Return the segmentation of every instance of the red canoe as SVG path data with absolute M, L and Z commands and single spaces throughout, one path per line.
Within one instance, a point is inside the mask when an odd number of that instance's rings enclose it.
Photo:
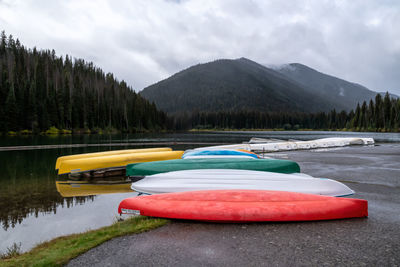
M 338 219 L 360 217 L 364 217 L 368 216 L 368 201 L 359 199 L 341 198 L 308 194 L 289 192 L 257 190 L 207 190 L 205 191 L 194 191 L 143 196 L 128 198 L 121 202 L 118 209 L 118 213 L 129 214 L 133 214 L 156 217 L 182 219 L 208 221 L 237 222 L 270 221 L 305 221 Z

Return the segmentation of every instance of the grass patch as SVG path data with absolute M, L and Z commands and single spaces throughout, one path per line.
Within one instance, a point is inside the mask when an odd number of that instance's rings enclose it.
M 6 252 L 2 254 L 0 254 L 0 259 L 7 259 L 21 255 L 21 243 L 14 243 L 12 246 L 8 247 Z
M 18 133 L 21 135 L 32 135 L 32 131 L 30 130 L 25 129 L 23 130 L 22 130 Z
M 59 130 L 60 135 L 61 134 L 65 134 L 63 135 L 68 134 L 72 134 L 72 131 L 70 130 L 64 129 L 63 129 Z
M 48 135 L 58 135 L 59 133 L 59 129 L 53 126 L 51 126 L 47 131 L 46 129 L 45 134 Z
M 109 226 L 79 234 L 75 234 L 56 238 L 50 241 L 40 244 L 28 252 L 20 255 L 15 255 L 14 257 L 0 261 L 0 266 L 58 266 L 66 264 L 72 259 L 97 246 L 115 237 L 147 231 L 164 225 L 169 222 L 169 220 L 139 216 L 137 217 L 133 217 L 120 222 L 117 222 Z

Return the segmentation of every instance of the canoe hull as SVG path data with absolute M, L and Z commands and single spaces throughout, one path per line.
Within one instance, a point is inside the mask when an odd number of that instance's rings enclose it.
M 72 174 L 103 169 L 108 168 L 118 168 L 122 167 L 125 168 L 128 164 L 167 160 L 176 159 L 180 159 L 184 152 L 185 151 L 160 151 L 162 152 L 157 152 L 137 153 L 105 156 L 90 158 L 78 159 L 66 160 L 61 163 L 58 173 L 59 175 L 71 173 Z
M 206 221 L 227 222 L 296 221 L 304 221 L 327 220 L 361 217 L 368 217 L 368 202 L 365 200 L 322 196 L 289 192 L 254 190 L 212 190 L 208 191 L 199 191 L 135 197 L 126 199 L 121 202 L 118 209 L 118 213 L 124 213 L 137 214 L 155 217 Z
M 243 170 L 266 171 L 282 173 L 295 173 L 300 172 L 300 166 L 295 162 L 287 160 L 270 159 L 224 158 L 213 158 L 211 159 L 183 159 L 154 162 L 149 162 L 140 164 L 130 165 L 127 166 L 126 172 L 128 176 L 144 176 L 167 172 L 183 170 L 206 169 L 239 169 Z
M 337 181 L 329 179 L 320 179 L 307 175 L 298 173 L 294 174 L 287 174 L 268 172 L 241 170 L 217 169 L 189 170 L 164 173 L 148 176 L 132 184 L 132 190 L 143 193 L 150 194 L 154 194 L 180 192 L 206 190 L 236 190 L 240 189 L 257 190 L 269 190 L 295 192 L 331 196 L 345 196 L 353 194 L 355 192 L 345 185 Z
M 276 152 L 280 151 L 299 150 L 309 149 L 324 148 L 340 147 L 354 145 L 373 145 L 375 142 L 373 138 L 349 137 L 333 137 L 331 138 L 325 138 L 307 141 L 294 141 L 272 140 L 256 138 L 256 140 L 252 139 L 248 144 L 239 144 L 205 147 L 194 149 L 200 151 L 205 150 L 235 149 L 243 149 L 254 152 L 261 153 Z
M 125 154 L 140 153 L 154 152 L 167 151 L 173 151 L 171 150 L 173 149 L 165 147 L 167 148 L 154 148 L 136 149 L 116 150 L 99 152 L 89 153 L 70 155 L 58 157 L 56 162 L 55 169 L 57 170 L 59 169 L 62 162 L 66 160 L 80 159 L 89 158 L 100 157 L 104 156 L 119 155 Z

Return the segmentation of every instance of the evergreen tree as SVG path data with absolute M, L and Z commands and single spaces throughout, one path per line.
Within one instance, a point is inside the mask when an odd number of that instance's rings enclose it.
M 368 106 L 367 113 L 367 119 L 368 117 L 367 123 L 369 129 L 372 129 L 376 127 L 375 118 L 375 105 L 372 99 L 371 99 Z
M 333 110 L 327 114 L 323 112 L 312 114 L 308 113 L 266 112 L 262 112 L 242 110 L 233 112 L 195 112 L 191 114 L 179 114 L 169 119 L 169 127 L 173 127 L 177 130 L 183 130 L 191 128 L 207 129 L 218 128 L 223 128 L 240 129 L 244 128 L 251 129 L 268 129 L 275 128 L 294 129 L 303 128 L 320 130 L 329 129 L 342 129 L 344 128 L 363 131 L 373 129 L 378 125 L 383 124 L 382 121 L 376 121 L 380 118 L 388 118 L 387 126 L 387 130 L 399 131 L 400 119 L 400 99 L 391 99 L 385 102 L 379 94 L 375 97 L 377 103 L 371 100 L 368 105 L 365 100 L 360 107 L 359 103 L 354 111 L 352 110 L 348 113 L 344 110 L 339 113 Z M 384 109 L 385 103 L 390 106 Z M 389 115 L 384 111 L 389 109 Z
M 391 123 L 390 113 L 391 115 L 391 102 L 390 97 L 388 92 L 386 92 L 383 102 L 383 109 L 384 127 L 386 129 L 391 129 L 391 126 L 392 128 L 390 121 Z
M 384 110 L 383 107 L 382 98 L 380 94 L 377 94 L 375 98 L 375 116 L 374 120 L 375 122 L 376 130 L 383 128 L 384 124 L 384 118 L 383 114 Z
M 366 101 L 364 101 L 361 107 L 360 116 L 360 127 L 363 131 L 364 130 L 367 128 L 367 106 Z
M 109 127 L 124 131 L 151 130 L 165 129 L 167 121 L 165 114 L 157 110 L 155 106 L 138 95 L 123 81 L 119 82 L 112 74 L 105 74 L 101 69 L 94 67 L 92 63 L 88 63 L 81 59 L 73 59 L 68 55 L 64 58 L 56 56 L 55 51 L 45 50 L 39 51 L 35 48 L 29 50 L 22 46 L 18 39 L 14 40 L 12 36 L 7 37 L 3 30 L 0 40 L 0 132 L 28 129 L 38 132 L 47 130 L 51 125 L 61 129 L 93 129 Z
M 12 85 L 9 90 L 7 98 L 5 102 L 5 114 L 6 130 L 10 131 L 13 130 L 19 130 L 19 126 L 17 124 L 17 108 L 16 104 L 14 87 Z

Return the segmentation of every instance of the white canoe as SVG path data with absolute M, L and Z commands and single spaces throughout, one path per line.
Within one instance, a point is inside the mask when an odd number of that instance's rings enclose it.
M 325 144 L 325 146 L 332 146 L 330 147 L 336 146 L 340 146 L 359 145 L 368 145 L 373 144 L 375 143 L 373 138 L 368 138 L 354 137 L 356 138 L 350 137 L 335 137 L 331 138 L 325 138 L 314 140 L 313 141 L 321 144 Z
M 294 150 L 314 149 L 319 148 L 326 148 L 341 147 L 353 145 L 370 145 L 374 144 L 373 138 L 350 138 L 346 137 L 342 138 L 335 138 L 326 138 L 307 141 L 287 141 L 272 143 L 271 142 L 265 143 L 255 143 L 249 144 L 251 151 L 258 152 L 274 152 Z
M 250 139 L 248 143 L 250 144 L 265 143 L 271 143 L 284 142 L 284 140 L 273 138 L 260 138 L 254 137 Z
M 263 143 L 250 144 L 251 151 L 264 152 L 274 152 L 283 151 L 296 150 L 297 148 L 297 144 L 294 142 L 290 142 L 284 141 L 286 142 L 271 143 L 267 143 L 263 144 Z
M 192 149 L 195 150 L 216 150 L 227 149 L 231 149 L 235 150 L 236 149 L 241 149 L 250 151 L 250 145 L 248 144 L 233 144 L 231 145 L 225 145 L 213 146 L 203 147 Z
M 257 139 L 255 142 L 252 138 L 249 143 L 245 144 L 238 144 L 217 146 L 197 148 L 194 150 L 206 150 L 229 149 L 243 149 L 255 152 L 274 152 L 294 150 L 312 149 L 321 148 L 326 148 L 341 147 L 353 145 L 371 145 L 375 143 L 373 138 L 349 137 L 334 137 L 330 138 L 325 138 L 307 141 L 272 141 L 266 139 L 263 144 L 262 139 Z
M 135 191 L 148 194 L 153 194 L 192 191 L 205 190 L 243 189 L 256 190 L 270 190 L 295 192 L 331 196 L 341 196 L 350 195 L 354 193 L 350 188 L 343 184 L 334 180 L 314 178 L 305 174 L 285 174 L 268 172 L 228 169 L 204 169 L 200 170 L 191 170 L 177 171 L 146 176 L 145 178 L 132 184 L 131 188 Z

